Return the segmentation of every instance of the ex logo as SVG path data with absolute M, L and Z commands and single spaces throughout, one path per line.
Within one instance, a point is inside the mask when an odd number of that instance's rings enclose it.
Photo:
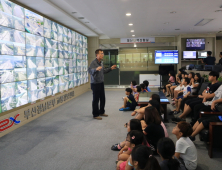
M 16 120 L 17 118 L 20 114 L 17 114 L 14 118 L 12 117 L 8 118 L 10 119 L 5 119 L 1 121 L 0 122 L 0 132 L 2 132 L 10 128 L 15 124 L 18 124 L 22 121 L 18 121 Z M 11 119 L 11 123 L 10 125 L 10 121 Z

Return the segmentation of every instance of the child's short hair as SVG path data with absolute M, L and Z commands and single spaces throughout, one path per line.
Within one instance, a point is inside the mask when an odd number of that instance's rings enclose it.
M 158 141 L 157 148 L 158 152 L 164 159 L 168 159 L 169 160 L 167 166 L 168 164 L 169 169 L 178 169 L 180 167 L 180 163 L 175 159 L 172 159 L 173 155 L 174 157 L 175 151 L 175 146 L 173 141 L 169 138 L 162 138 Z
M 129 92 L 131 94 L 132 93 L 132 89 L 130 88 L 126 88 L 125 91 Z
M 141 92 L 141 87 L 140 86 L 136 86 L 137 90 L 137 92 Z
M 134 86 L 138 85 L 137 84 L 135 80 L 132 80 L 132 85 Z
M 149 85 L 149 81 L 145 80 L 143 81 L 143 85 L 144 83 L 147 88 Z
M 209 74 L 209 76 L 211 76 L 215 77 L 216 75 L 216 81 L 218 79 L 219 75 L 219 73 L 215 71 L 211 71 Z
M 190 79 L 188 78 L 184 78 L 184 81 L 187 82 L 188 85 L 190 83 Z
M 145 89 L 145 84 L 141 83 L 143 84 L 140 84 L 140 87 L 143 89 Z
M 181 133 L 183 133 L 183 137 L 187 137 L 191 136 L 191 135 L 193 132 L 192 126 L 188 123 L 183 121 L 181 123 L 180 121 L 177 125 L 180 130 Z

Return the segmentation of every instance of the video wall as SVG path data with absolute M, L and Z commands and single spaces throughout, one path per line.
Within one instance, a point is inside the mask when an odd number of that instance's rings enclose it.
M 88 71 L 87 73 L 88 61 L 87 37 L 79 34 L 74 31 L 67 28 L 37 14 L 18 5 L 7 0 L 0 0 L 0 74 L 1 102 L 0 113 L 10 110 L 15 108 L 55 94 L 61 92 L 88 82 Z

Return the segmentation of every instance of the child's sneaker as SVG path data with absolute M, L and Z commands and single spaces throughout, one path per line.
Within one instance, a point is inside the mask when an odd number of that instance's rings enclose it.
M 180 111 L 176 111 L 172 114 L 176 115 L 180 113 Z

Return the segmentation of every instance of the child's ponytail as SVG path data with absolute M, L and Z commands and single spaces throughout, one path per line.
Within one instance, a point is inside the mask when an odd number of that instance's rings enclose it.
M 158 162 L 154 156 L 153 155 L 151 148 L 143 145 L 139 145 L 135 146 L 131 154 L 133 163 L 135 161 L 139 162 L 138 163 L 138 168 L 141 170 L 148 170 L 146 169 L 153 170 L 161 170 L 160 166 Z
M 141 169 L 144 170 L 161 170 L 161 168 L 156 158 L 152 155 L 150 155 L 146 164 L 145 168 Z

